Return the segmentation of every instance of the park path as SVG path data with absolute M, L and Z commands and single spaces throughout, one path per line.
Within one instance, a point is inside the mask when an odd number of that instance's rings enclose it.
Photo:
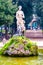
M 39 39 L 35 38 L 37 39 L 33 38 L 30 38 L 32 41 L 37 43 L 38 47 L 39 48 L 43 48 L 43 38 L 37 38 Z

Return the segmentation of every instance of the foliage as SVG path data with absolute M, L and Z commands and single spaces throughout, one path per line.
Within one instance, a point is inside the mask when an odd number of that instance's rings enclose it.
M 37 13 L 40 18 L 41 18 L 41 22 L 40 23 L 41 27 L 43 27 L 43 0 L 38 0 L 37 3 Z
M 0 49 L 0 54 L 4 54 L 3 53 L 7 48 L 8 50 L 8 48 L 12 43 L 13 45 L 14 39 L 15 38 L 10 38 L 12 39 L 9 39 L 8 43 L 7 41 L 3 48 Z
M 5 24 L 7 22 L 8 23 L 12 23 L 14 19 L 14 15 L 17 10 L 17 4 L 13 4 L 12 1 L 13 0 L 0 0 L 0 25 Z
M 43 29 L 43 0 L 32 0 L 32 2 L 35 6 L 36 4 L 36 14 L 40 17 L 39 24 L 42 29 Z

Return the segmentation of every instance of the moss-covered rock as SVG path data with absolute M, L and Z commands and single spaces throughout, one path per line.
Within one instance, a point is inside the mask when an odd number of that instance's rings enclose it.
M 36 43 L 34 43 L 29 39 L 23 36 L 15 36 L 10 39 L 9 40 L 0 51 L 0 54 L 7 54 L 11 56 L 16 56 L 14 55 L 20 56 L 24 56 L 37 55 L 38 53 L 37 49 L 38 50 L 37 44 L 36 46 Z

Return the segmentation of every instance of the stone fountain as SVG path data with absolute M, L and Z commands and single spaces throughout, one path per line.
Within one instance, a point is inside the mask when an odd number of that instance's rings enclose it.
M 29 25 L 31 28 L 29 29 L 37 30 L 35 29 L 40 29 L 40 18 L 37 14 L 37 3 L 33 3 L 33 11 L 32 18 L 33 18 L 29 24 Z

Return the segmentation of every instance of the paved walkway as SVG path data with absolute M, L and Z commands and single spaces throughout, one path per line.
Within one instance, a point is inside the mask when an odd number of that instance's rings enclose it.
M 0 48 L 2 48 L 4 46 L 2 42 L 0 42 Z
M 3 38 L 3 42 L 0 42 L 0 47 L 1 49 L 8 40 L 4 39 Z
M 39 39 L 30 39 L 34 42 L 36 42 L 39 48 L 43 48 L 43 38 L 41 39 L 37 38 Z

